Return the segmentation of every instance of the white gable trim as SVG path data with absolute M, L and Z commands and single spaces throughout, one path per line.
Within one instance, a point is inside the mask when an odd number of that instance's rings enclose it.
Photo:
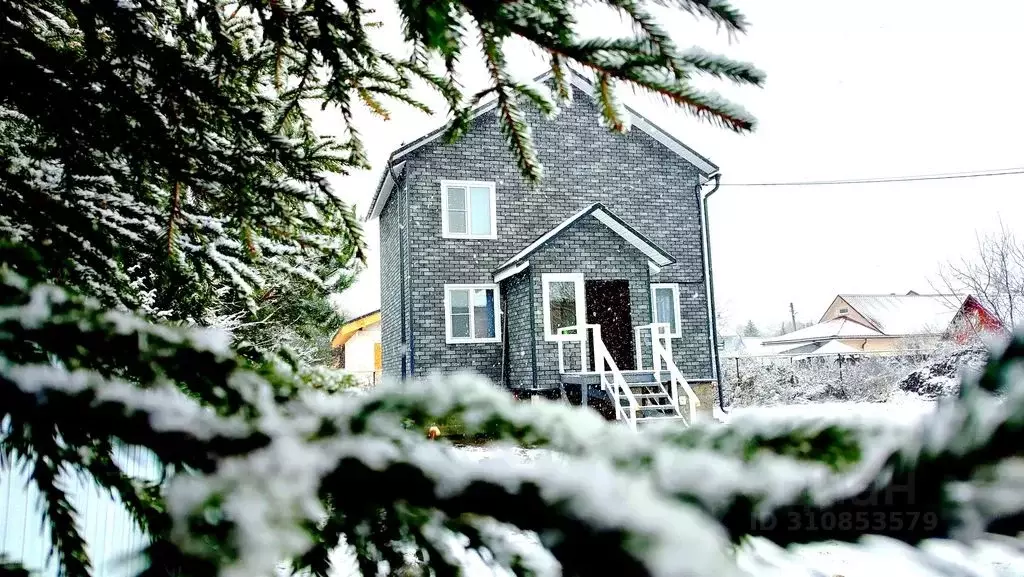
M 498 283 L 519 273 L 525 270 L 530 266 L 530 262 L 527 260 L 513 267 L 501 270 L 500 272 L 494 275 L 493 282 Z
M 387 202 L 396 184 L 392 174 L 400 174 L 404 167 L 406 162 L 402 162 L 395 164 L 389 164 L 390 168 L 386 168 L 385 178 L 381 185 L 379 193 L 366 218 L 367 221 L 379 217 L 380 213 Z
M 623 106 L 630 118 L 630 126 L 638 128 L 677 155 L 694 165 L 699 171 L 703 183 L 720 169 L 628 106 Z M 397 149 L 392 155 L 390 161 L 397 172 L 399 160 L 418 149 L 439 139 L 445 134 L 448 123 L 423 136 Z M 391 175 L 387 175 L 374 202 L 367 215 L 368 220 L 378 217 L 390 194 L 395 183 L 387 181 Z M 593 84 L 581 74 L 573 70 L 569 75 L 571 85 L 583 91 L 588 97 L 592 98 Z M 476 107 L 469 118 L 473 120 L 497 108 L 497 99 L 493 99 Z M 533 80 L 536 82 L 543 82 L 551 78 L 552 74 L 550 70 Z
M 626 105 L 625 108 L 630 117 L 631 124 L 650 136 L 663 145 L 698 168 L 703 176 L 709 176 L 719 169 L 658 127 Z M 396 150 L 392 158 L 393 161 L 397 161 L 412 152 L 442 137 L 445 133 L 446 124 L 424 137 Z M 592 98 L 593 85 L 582 75 L 573 71 L 569 75 L 571 85 L 579 89 Z M 475 119 L 497 108 L 497 99 L 492 100 L 479 106 L 471 115 L 471 119 Z M 544 82 L 552 77 L 552 73 L 549 71 L 535 79 L 535 82 Z
M 494 276 L 495 282 L 507 278 L 524 270 L 529 266 L 529 261 L 524 260 L 530 255 L 571 225 L 588 216 L 592 216 L 640 251 L 649 258 L 648 265 L 654 267 L 659 270 L 663 267 L 674 263 L 675 259 L 628 227 L 617 218 L 600 203 L 593 203 L 564 220 L 544 234 L 500 266 Z
M 533 252 L 563 230 L 575 222 L 589 211 L 594 210 L 596 204 L 592 204 L 587 206 L 582 210 L 569 217 L 557 225 L 504 263 L 500 268 L 503 269 L 514 264 Z
M 672 260 L 666 256 L 647 241 L 641 238 L 632 231 L 622 225 L 621 222 L 611 217 L 607 212 L 602 209 L 596 209 L 592 215 L 617 234 L 646 255 L 652 263 L 659 267 L 663 267 L 672 263 Z

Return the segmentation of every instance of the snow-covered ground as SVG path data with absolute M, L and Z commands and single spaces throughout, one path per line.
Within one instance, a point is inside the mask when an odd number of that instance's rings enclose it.
M 793 416 L 812 416 L 867 419 L 891 421 L 896 418 L 904 422 L 916 421 L 933 411 L 937 405 L 936 401 L 923 399 L 919 396 L 898 391 L 888 401 L 876 403 L 868 402 L 838 402 L 785 405 L 766 407 L 749 407 L 735 408 L 726 413 L 722 412 L 716 403 L 714 410 L 714 418 L 722 422 L 727 422 L 732 418 L 745 415 L 759 415 L 783 418 Z

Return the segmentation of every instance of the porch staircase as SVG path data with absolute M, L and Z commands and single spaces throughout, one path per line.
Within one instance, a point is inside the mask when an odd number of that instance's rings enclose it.
M 640 370 L 620 370 L 601 339 L 600 325 L 586 324 L 561 329 L 562 335 L 573 335 L 579 338 L 559 342 L 559 369 L 565 383 L 577 383 L 588 388 L 595 379 L 612 403 L 616 421 L 622 421 L 634 430 L 647 424 L 673 422 L 686 426 L 693 423 L 699 401 L 672 359 L 669 325 L 662 323 L 653 323 L 636 327 L 636 365 Z M 581 371 L 566 371 L 565 348 L 567 342 L 576 342 Z M 593 359 L 587 359 L 588 338 L 593 348 Z M 650 347 L 650 356 L 644 354 L 644 343 Z M 686 412 L 682 409 L 680 400 L 685 402 Z M 685 396 L 681 400 L 680 391 Z
M 665 384 L 657 380 L 655 371 L 644 371 L 636 374 L 643 379 L 627 381 L 629 389 L 637 403 L 636 413 L 637 411 L 636 421 L 639 425 L 645 423 L 657 421 L 662 422 L 676 420 L 688 424 L 677 403 L 673 402 L 672 396 L 666 389 Z M 628 411 L 629 405 L 629 399 L 621 395 L 618 400 L 620 406 Z

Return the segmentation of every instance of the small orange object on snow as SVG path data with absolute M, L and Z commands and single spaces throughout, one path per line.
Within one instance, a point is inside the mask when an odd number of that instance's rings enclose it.
M 440 429 L 436 426 L 431 426 L 428 430 L 428 438 L 432 440 L 436 439 L 440 434 Z

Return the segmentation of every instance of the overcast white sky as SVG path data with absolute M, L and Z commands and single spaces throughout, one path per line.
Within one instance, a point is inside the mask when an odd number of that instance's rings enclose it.
M 769 74 L 764 89 L 709 85 L 753 112 L 761 124 L 754 134 L 738 135 L 709 126 L 644 96 L 622 95 L 631 105 L 722 167 L 723 184 L 894 176 L 1024 167 L 1024 89 L 1019 73 L 1024 41 L 1018 26 L 1024 19 L 1024 2 L 988 0 L 967 4 L 945 0 L 872 0 L 854 3 L 789 0 L 766 2 L 735 0 L 751 20 L 751 32 L 731 42 L 711 24 L 669 11 L 663 21 L 681 47 L 696 45 L 756 64 Z M 730 328 L 749 319 L 771 330 L 789 318 L 788 305 L 793 301 L 799 320 L 817 320 L 836 293 L 928 291 L 939 262 L 970 252 L 976 233 L 997 229 L 1000 220 L 1013 231 L 1024 225 L 1024 175 L 893 184 L 755 188 L 724 186 L 709 201 L 717 300 Z M 443 114 L 429 117 L 397 104 L 390 122 L 366 117 L 359 120 L 372 164 L 380 170 L 393 149 L 443 123 Z M 378 223 L 365 223 L 371 250 L 369 268 L 342 298 L 343 308 L 356 314 L 379 306 Z M 338 178 L 334 184 L 363 214 L 368 207 L 379 171 Z M 543 63 L 525 47 L 509 60 L 518 74 L 528 78 L 543 71 Z M 583 35 L 607 34 L 613 28 L 606 12 L 581 13 Z M 479 87 L 486 79 L 477 63 L 467 63 L 463 78 L 468 87 Z M 323 126 L 338 122 L 326 114 Z

